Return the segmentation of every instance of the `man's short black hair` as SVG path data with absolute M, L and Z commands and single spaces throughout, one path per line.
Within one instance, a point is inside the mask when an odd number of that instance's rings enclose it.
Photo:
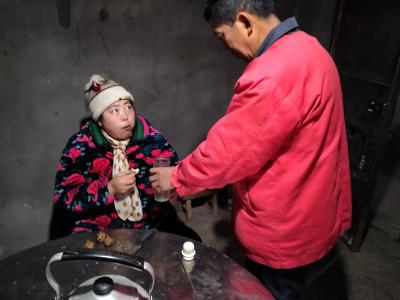
M 241 11 L 245 11 L 252 14 L 256 15 L 260 17 L 267 17 L 274 12 L 274 0 L 207 0 L 205 9 L 204 14 L 205 19 L 209 22 L 212 22 L 218 24 L 227 24 L 231 25 L 234 23 L 236 15 Z

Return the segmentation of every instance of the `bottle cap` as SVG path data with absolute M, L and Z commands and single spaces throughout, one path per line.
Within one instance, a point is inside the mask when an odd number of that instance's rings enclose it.
M 195 252 L 194 245 L 192 242 L 188 241 L 183 244 L 183 248 L 181 252 L 184 260 L 190 260 L 194 259 Z

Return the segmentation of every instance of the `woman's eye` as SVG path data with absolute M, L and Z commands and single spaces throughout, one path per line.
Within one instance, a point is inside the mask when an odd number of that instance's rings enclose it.
M 126 107 L 128 110 L 132 110 L 133 109 L 132 105 L 128 105 Z
M 116 114 L 114 113 L 118 113 L 118 109 L 116 108 L 112 108 L 111 111 L 111 113 Z

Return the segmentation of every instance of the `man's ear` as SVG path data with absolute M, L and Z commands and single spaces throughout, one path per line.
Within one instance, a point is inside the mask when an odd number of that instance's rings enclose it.
M 245 12 L 241 11 L 243 12 L 239 12 L 236 17 L 237 22 L 239 22 L 240 26 L 247 31 L 247 35 L 249 36 L 252 34 L 253 30 L 253 18 L 249 13 Z

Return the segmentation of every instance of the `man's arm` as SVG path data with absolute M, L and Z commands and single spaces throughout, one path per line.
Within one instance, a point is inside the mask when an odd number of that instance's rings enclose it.
M 288 98 L 276 83 L 266 78 L 253 79 L 251 74 L 240 80 L 235 88 L 235 93 L 225 116 L 218 121 L 211 129 L 203 142 L 174 169 L 165 172 L 170 172 L 172 184 L 180 196 L 192 194 L 205 189 L 220 188 L 227 184 L 233 183 L 260 171 L 269 161 L 273 160 L 282 147 L 291 141 L 301 123 L 300 116 L 294 103 L 294 99 Z M 160 178 L 164 178 L 167 174 L 160 174 Z M 161 185 L 161 187 L 165 187 L 169 184 Z

